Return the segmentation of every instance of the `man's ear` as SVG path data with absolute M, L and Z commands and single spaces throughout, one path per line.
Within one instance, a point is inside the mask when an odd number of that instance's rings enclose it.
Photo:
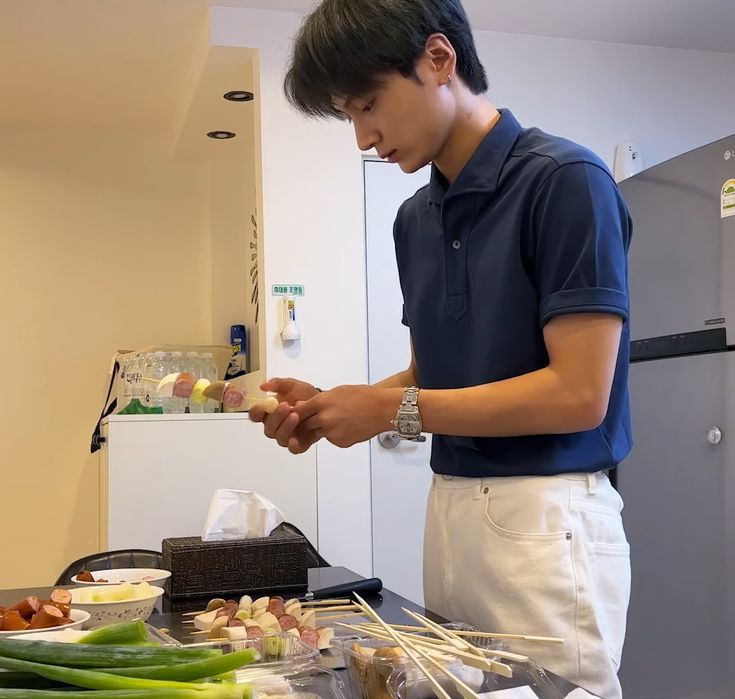
M 427 40 L 425 51 L 426 56 L 430 59 L 432 68 L 436 74 L 438 84 L 443 85 L 449 83 L 454 76 L 455 78 L 457 60 L 456 53 L 451 43 L 445 35 L 439 33 L 430 35 Z

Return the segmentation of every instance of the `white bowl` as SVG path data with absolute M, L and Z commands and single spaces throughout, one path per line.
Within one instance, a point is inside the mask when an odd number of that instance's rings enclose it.
M 52 640 L 49 636 L 62 633 L 69 629 L 81 629 L 84 624 L 90 620 L 90 614 L 86 611 L 76 608 L 70 610 L 69 617 L 73 622 L 60 627 L 54 627 L 46 629 L 28 629 L 24 631 L 0 631 L 0 637 L 22 637 L 30 640 L 37 636 L 46 640 Z
M 146 621 L 151 615 L 159 598 L 163 595 L 164 591 L 161 587 L 152 586 L 152 594 L 147 598 L 114 602 L 79 602 L 81 592 L 87 593 L 95 589 L 106 590 L 106 585 L 95 587 L 74 588 L 70 590 L 72 597 L 72 604 L 74 608 L 86 611 L 90 614 L 90 619 L 85 623 L 84 628 L 92 628 L 118 622 L 140 619 Z
M 78 580 L 76 575 L 71 578 L 72 582 L 79 585 L 114 585 L 126 582 L 133 583 L 133 584 L 145 581 L 152 585 L 159 585 L 171 576 L 171 572 L 163 569 L 133 568 L 127 569 L 112 569 L 106 570 L 90 571 L 95 578 L 99 577 L 107 580 L 109 582 L 89 582 Z

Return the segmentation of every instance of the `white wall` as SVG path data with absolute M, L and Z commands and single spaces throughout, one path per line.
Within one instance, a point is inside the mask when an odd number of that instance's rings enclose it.
M 497 104 L 510 107 L 524 125 L 538 126 L 549 132 L 570 138 L 591 148 L 612 166 L 615 144 L 631 138 L 641 143 L 645 166 L 651 166 L 699 146 L 735 132 L 735 92 L 730 87 L 735 66 L 735 54 L 683 50 L 542 37 L 481 32 L 477 37 L 479 51 L 490 77 L 492 97 Z
M 0 361 L 4 399 L 0 408 L 0 464 L 2 500 L 0 507 L 0 588 L 51 585 L 65 565 L 79 557 L 100 550 L 98 459 L 89 454 L 90 438 L 104 399 L 111 356 L 116 349 L 168 343 L 210 344 L 209 232 L 207 182 L 202 166 L 174 164 L 168 158 L 165 141 L 159 134 L 120 129 L 2 128 L 0 134 L 0 244 L 3 268 L 0 278 Z
M 299 282 L 307 286 L 307 295 L 299 309 L 304 338 L 299 356 L 286 356 L 277 340 L 280 313 L 274 298 L 267 298 L 267 370 L 269 375 L 294 375 L 327 387 L 342 383 L 359 383 L 367 380 L 365 270 L 361 160 L 348 125 L 305 120 L 290 110 L 282 95 L 282 82 L 292 37 L 301 18 L 282 12 L 215 7 L 212 12 L 212 41 L 217 44 L 260 49 L 265 263 L 265 284 Z M 735 55 L 675 50 L 483 32 L 478 35 L 479 48 L 491 78 L 491 97 L 501 106 L 510 106 L 522 122 L 578 141 L 596 150 L 608 163 L 612 163 L 615 143 L 629 138 L 640 141 L 647 166 L 735 131 L 735 93 L 727 87 L 735 70 Z M 365 445 L 343 452 L 321 443 L 318 448 L 319 494 L 319 545 L 326 559 L 364 573 L 370 572 L 370 499 L 369 454 Z

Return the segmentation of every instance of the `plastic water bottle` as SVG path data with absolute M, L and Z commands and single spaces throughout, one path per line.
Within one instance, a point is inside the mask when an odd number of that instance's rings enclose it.
M 145 383 L 147 400 L 146 405 L 150 407 L 161 408 L 163 413 L 171 413 L 171 399 L 158 394 L 157 390 L 160 380 L 169 373 L 167 369 L 165 352 L 158 351 L 151 355 L 150 361 L 146 361 Z
M 120 356 L 118 360 L 120 367 L 119 379 L 120 383 L 119 401 L 118 406 L 118 412 L 129 405 L 132 397 L 130 372 L 133 358 L 133 354 L 126 354 Z
M 130 384 L 130 394 L 131 402 L 137 400 L 142 404 L 144 399 L 143 382 L 143 375 L 144 355 L 136 353 L 132 359 L 129 366 L 128 373 Z
M 212 383 L 218 380 L 218 369 L 212 353 L 204 353 L 202 356 L 202 377 L 209 380 Z M 215 401 L 210 399 L 203 406 L 205 413 L 214 413 L 219 412 L 219 404 Z
M 185 370 L 193 375 L 195 384 L 200 378 L 203 378 L 203 369 L 201 360 L 198 352 L 188 352 L 186 356 L 184 372 Z M 195 414 L 199 414 L 204 412 L 204 408 L 202 404 L 195 401 L 192 396 L 188 402 L 189 412 Z
M 155 358 L 154 353 L 146 353 L 142 356 L 141 367 L 141 383 L 142 397 L 141 402 L 145 408 L 161 407 L 157 403 L 156 383 L 153 377 Z
M 182 352 L 176 351 L 171 353 L 171 363 L 169 369 L 169 373 L 179 373 L 185 371 L 184 366 L 185 364 Z M 177 414 L 182 414 L 186 412 L 188 401 L 186 398 L 172 397 L 172 408 L 171 412 Z

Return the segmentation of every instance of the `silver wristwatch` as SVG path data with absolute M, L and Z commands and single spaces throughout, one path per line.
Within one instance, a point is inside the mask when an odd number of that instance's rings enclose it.
M 404 389 L 403 399 L 395 418 L 392 422 L 398 434 L 401 439 L 416 441 L 421 441 L 422 423 L 418 405 L 419 388 L 415 387 L 408 387 Z

